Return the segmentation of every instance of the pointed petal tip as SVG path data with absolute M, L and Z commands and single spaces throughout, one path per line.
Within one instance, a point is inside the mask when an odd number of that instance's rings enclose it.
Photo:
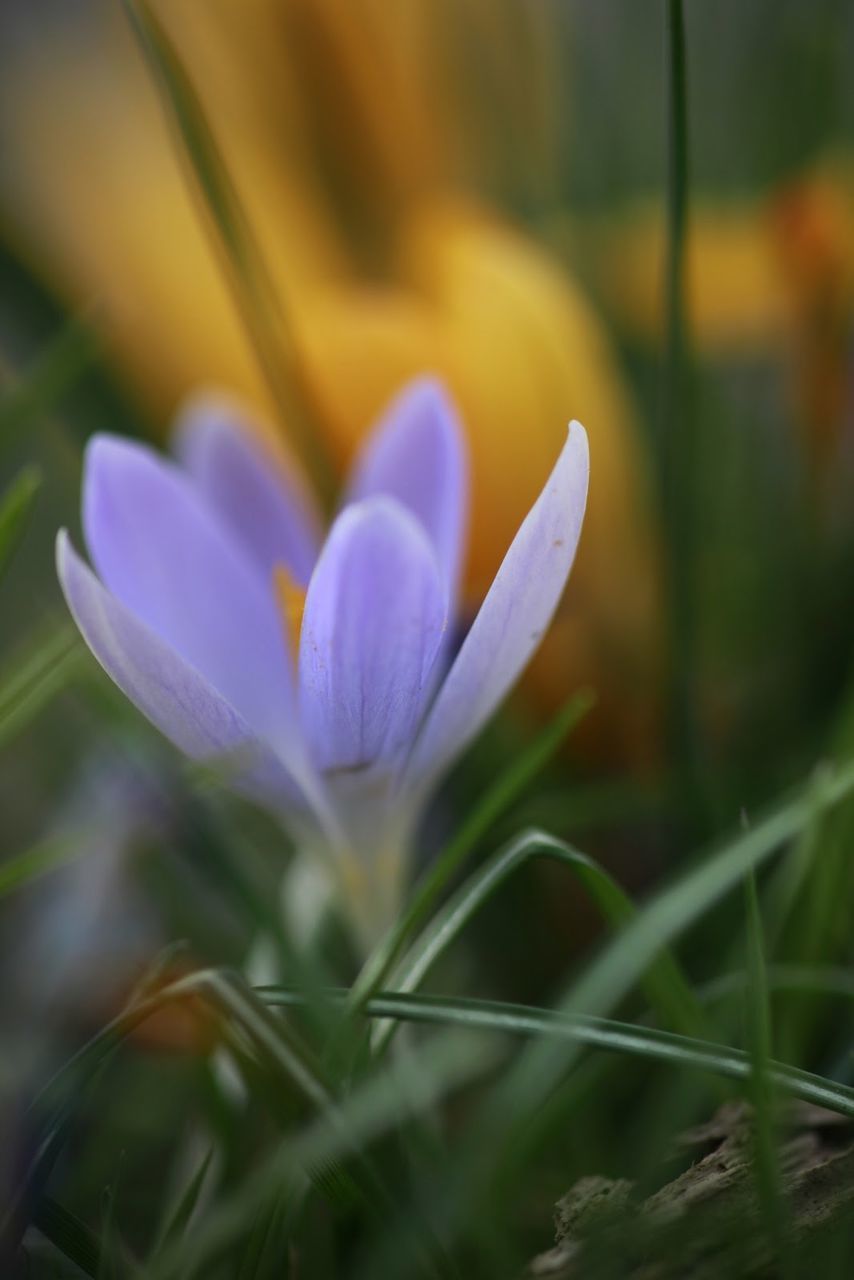
M 438 374 L 425 372 L 404 383 L 392 398 L 382 415 L 381 422 L 388 422 L 393 415 L 408 414 L 426 415 L 433 424 L 446 432 L 454 435 L 461 450 L 466 449 L 461 423 L 461 416 L 454 397 L 446 381 Z
M 83 461 L 84 483 L 88 482 L 89 477 L 103 465 L 113 451 L 114 443 L 121 438 L 110 433 L 104 432 L 98 432 L 90 436 L 86 442 L 83 453 Z
M 450 396 L 445 381 L 435 372 L 426 370 L 411 379 L 402 387 L 398 393 L 400 397 L 406 396 L 419 397 L 425 401 L 446 404 L 450 404 Z
M 425 793 L 485 724 L 522 673 L 551 622 L 571 570 L 582 527 L 587 497 L 589 468 L 588 437 L 582 425 L 575 420 L 569 424 L 567 438 L 542 491 L 522 523 L 424 723 L 409 763 L 409 779 Z
M 55 565 L 60 584 L 65 591 L 65 580 L 67 576 L 67 570 L 69 555 L 73 553 L 69 532 L 66 527 L 61 527 L 57 532 L 54 545 Z
M 567 426 L 567 437 L 557 461 L 553 469 L 551 478 L 573 495 L 576 504 L 580 509 L 582 517 L 586 508 L 589 485 L 590 459 L 589 439 L 583 424 L 574 419 Z
M 405 531 L 407 536 L 414 536 L 417 540 L 430 548 L 431 554 L 435 555 L 429 538 L 422 524 L 404 503 L 392 494 L 379 493 L 368 495 L 350 503 L 342 509 L 335 519 L 329 537 L 336 529 L 352 535 L 366 526 L 383 525 Z
M 89 522 L 93 508 L 106 493 L 112 491 L 115 485 L 125 478 L 127 466 L 150 468 L 159 464 L 160 458 L 156 450 L 148 444 L 116 433 L 98 432 L 90 437 L 84 449 L 82 499 L 84 526 L 87 544 L 89 541 Z
M 582 423 L 576 419 L 572 419 L 569 423 L 567 429 L 568 440 L 573 444 L 579 455 L 589 458 L 589 440 L 587 432 Z
M 469 462 L 467 444 L 460 417 L 445 384 L 439 378 L 425 374 L 405 384 L 386 408 L 361 450 L 352 472 L 347 499 L 350 504 L 381 493 L 392 496 L 419 520 L 434 545 L 451 598 L 455 596 L 464 550 L 468 513 L 468 484 Z
M 57 533 L 55 543 L 55 560 L 57 575 L 66 603 L 76 624 L 82 628 L 77 606 L 78 591 L 84 574 L 95 576 L 90 567 L 76 549 L 67 528 L 63 527 Z
M 87 460 L 100 462 L 109 458 L 134 455 L 153 456 L 156 452 L 149 444 L 122 434 L 102 431 L 98 431 L 89 437 L 84 450 L 84 455 Z
M 234 424 L 244 424 L 253 418 L 252 410 L 240 397 L 226 388 L 211 383 L 199 386 L 180 400 L 174 413 L 171 434 L 172 443 L 178 445 L 183 437 L 196 431 L 226 431 L 234 429 Z

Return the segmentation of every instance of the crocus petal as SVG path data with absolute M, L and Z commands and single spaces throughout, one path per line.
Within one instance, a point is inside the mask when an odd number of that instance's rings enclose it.
M 299 786 L 267 744 L 259 740 L 231 704 L 190 664 L 109 593 L 75 551 L 65 530 L 57 539 L 57 570 L 68 606 L 86 642 L 99 663 L 132 702 L 175 745 L 191 758 L 204 760 L 221 758 L 233 785 L 281 811 L 288 804 L 307 810 L 309 805 Z
M 587 495 L 589 459 L 586 433 L 579 423 L 572 422 L 566 443 L 545 487 L 519 529 L 429 713 L 409 761 L 407 777 L 415 788 L 428 786 L 473 739 L 512 687 L 537 647 L 555 611 L 571 568 L 581 529 Z
M 356 771 L 380 762 L 392 763 L 408 745 L 422 711 L 445 622 L 446 593 L 431 544 L 418 521 L 393 499 L 375 498 L 348 506 L 335 521 L 309 585 L 302 628 L 299 665 L 302 723 L 321 769 Z
M 320 543 L 320 520 L 301 484 L 256 439 L 242 409 L 225 397 L 208 393 L 193 397 L 180 413 L 175 428 L 174 443 L 177 456 L 220 519 L 242 543 L 269 582 L 275 566 L 283 564 L 295 580 L 305 587 L 316 561 Z
M 306 757 L 299 733 L 287 645 L 271 585 L 266 585 L 182 472 L 147 448 L 111 436 L 99 436 L 88 446 L 85 465 L 83 522 L 92 560 L 105 586 L 161 639 L 192 665 L 229 702 L 257 736 L 267 739 L 291 769 Z
M 440 383 L 426 378 L 412 383 L 395 399 L 357 459 L 348 497 L 352 501 L 383 494 L 396 498 L 420 520 L 434 546 L 451 599 L 456 591 L 463 554 L 466 516 L 467 470 L 462 431 L 453 407 Z

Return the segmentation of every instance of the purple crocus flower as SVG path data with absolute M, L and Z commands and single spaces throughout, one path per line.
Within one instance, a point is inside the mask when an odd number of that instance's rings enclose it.
M 551 619 L 572 566 L 586 502 L 589 454 L 584 429 L 574 422 L 553 471 L 520 528 L 457 654 L 449 661 L 448 635 L 455 619 L 467 513 L 467 477 L 462 435 L 453 408 L 438 383 L 422 379 L 401 392 L 357 459 L 342 507 L 326 536 L 308 497 L 241 425 L 240 411 L 223 399 L 197 398 L 183 413 L 176 432 L 177 465 L 147 447 L 108 435 L 96 436 L 86 450 L 82 520 L 94 573 L 77 554 L 64 530 L 57 540 L 58 573 L 70 609 L 94 656 L 125 694 L 178 748 L 195 759 L 226 761 L 231 784 L 278 812 L 300 846 L 325 856 L 341 878 L 346 906 L 365 939 L 387 924 L 398 903 L 407 850 L 426 799 L 442 775 L 481 729 L 525 667 Z M 282 598 L 298 599 L 306 588 L 295 653 Z

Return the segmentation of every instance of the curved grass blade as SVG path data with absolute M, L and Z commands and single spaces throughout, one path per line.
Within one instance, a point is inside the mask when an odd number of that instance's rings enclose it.
M 611 926 L 622 927 L 635 917 L 635 909 L 630 899 L 611 877 L 592 859 L 560 840 L 544 832 L 533 831 L 523 834 L 479 867 L 435 917 L 396 970 L 392 982 L 393 989 L 405 993 L 416 990 L 438 958 L 460 934 L 471 919 L 507 878 L 532 858 L 543 857 L 557 861 L 576 875 Z M 648 998 L 662 1017 L 677 1027 L 693 1032 L 705 1025 L 706 1019 L 674 957 L 666 952 L 651 955 L 645 985 Z M 394 1032 L 393 1023 L 376 1028 L 373 1043 L 376 1052 L 383 1052 Z
M 436 1036 L 421 1048 L 422 1069 L 413 1080 L 405 1064 L 389 1059 L 380 1072 L 363 1083 L 339 1104 L 345 1131 L 330 1127 L 324 1116 L 319 1116 L 302 1131 L 288 1136 L 271 1155 L 259 1161 L 238 1186 L 218 1200 L 194 1234 L 180 1249 L 170 1250 L 148 1268 L 146 1280 L 186 1280 L 197 1275 L 208 1275 L 211 1262 L 245 1232 L 246 1223 L 263 1207 L 272 1205 L 282 1189 L 306 1169 L 345 1157 L 354 1141 L 363 1148 L 393 1130 L 400 1123 L 431 1112 L 449 1093 L 472 1083 L 494 1068 L 498 1055 L 452 1031 Z M 407 1250 L 400 1253 L 398 1274 L 422 1274 L 420 1246 L 406 1239 Z M 446 1277 L 456 1274 L 447 1258 L 443 1260 L 444 1268 L 430 1273 Z
M 40 1111 L 58 1106 L 60 1116 L 64 1113 L 67 1098 L 85 1087 L 92 1074 L 131 1032 L 167 1003 L 201 1001 L 218 1015 L 221 1033 L 241 1060 L 247 1046 L 274 1076 L 280 1089 L 283 1080 L 295 1086 L 336 1139 L 335 1153 L 305 1166 L 298 1162 L 288 1165 L 288 1180 L 309 1178 L 329 1199 L 356 1204 L 378 1219 L 391 1210 L 395 1200 L 359 1143 L 317 1059 L 288 1025 L 274 1015 L 236 974 L 211 969 L 191 974 L 132 1005 L 73 1057 L 42 1091 L 33 1106 Z M 424 1226 L 417 1248 L 425 1274 L 434 1274 L 438 1247 Z M 282 1189 L 281 1182 L 275 1189 L 278 1195 Z
M 575 1015 L 529 1006 L 472 998 L 435 996 L 418 993 L 381 992 L 369 999 L 362 1012 L 368 1017 L 455 1027 L 530 1038 L 562 1040 L 585 1047 L 641 1058 L 749 1083 L 755 1069 L 752 1054 L 739 1049 L 646 1026 L 582 1014 Z M 769 1059 L 767 1066 L 769 1077 L 778 1088 L 794 1097 L 822 1106 L 854 1119 L 854 1091 L 852 1087 Z M 258 988 L 260 996 L 270 1005 L 299 1006 L 306 998 L 300 991 L 278 987 Z M 328 997 L 346 1002 L 348 991 L 328 992 Z
M 589 690 L 582 690 L 571 698 L 554 719 L 530 745 L 500 776 L 497 781 L 478 802 L 456 835 L 416 886 L 410 904 L 367 959 L 353 987 L 353 1003 L 354 1009 L 382 985 L 409 939 L 430 914 L 442 894 L 476 844 L 517 798 L 552 757 L 565 739 L 594 704 L 596 698 Z
M 799 835 L 814 817 L 816 800 L 812 787 L 803 787 L 796 797 L 779 806 L 766 819 L 707 858 L 656 895 L 600 953 L 578 980 L 570 986 L 559 1006 L 562 1014 L 605 1014 L 631 990 L 657 954 L 742 881 L 744 876 L 763 864 L 783 846 Z M 578 1045 L 542 1040 L 529 1047 L 498 1085 L 484 1107 L 478 1126 L 483 1136 L 483 1171 L 494 1165 L 496 1140 L 507 1150 L 513 1146 L 513 1130 L 542 1104 L 576 1061 Z M 831 809 L 854 791 L 854 765 L 850 764 L 827 782 L 819 802 L 824 809 Z
M 34 505 L 34 501 L 42 482 L 42 474 L 38 467 L 31 465 L 21 470 L 17 477 L 7 489 L 0 504 L 0 576 L 4 572 L 24 533 Z
M 854 975 L 847 969 L 831 965 L 774 964 L 767 967 L 767 980 L 769 991 L 834 997 L 854 1001 Z M 744 971 L 730 971 L 698 987 L 695 992 L 703 1004 L 711 1004 L 745 992 L 750 978 Z
M 187 162 L 202 208 L 259 364 L 280 414 L 321 497 L 330 498 L 333 486 L 333 470 L 318 433 L 312 427 L 309 392 L 305 386 L 295 336 L 251 228 L 251 224 L 212 131 L 198 95 L 168 35 L 146 0 L 121 0 L 150 67 L 178 141 L 180 153 Z

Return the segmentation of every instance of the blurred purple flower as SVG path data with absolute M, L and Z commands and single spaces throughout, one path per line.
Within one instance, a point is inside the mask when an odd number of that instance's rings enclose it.
M 517 534 L 474 621 L 449 667 L 446 637 L 456 612 L 467 512 L 467 478 L 461 431 L 442 387 L 424 379 L 410 385 L 396 400 L 358 457 L 342 509 L 322 541 L 319 518 L 304 493 L 251 437 L 232 404 L 207 397 L 194 400 L 178 422 L 176 466 L 143 446 L 103 434 L 90 442 L 85 463 L 82 523 L 95 573 L 76 554 L 65 531 L 58 538 L 58 572 L 69 607 L 94 656 L 129 698 L 180 749 L 197 760 L 226 759 L 232 785 L 278 812 L 299 843 L 332 856 L 358 927 L 371 932 L 384 925 L 397 903 L 406 848 L 429 792 L 495 710 L 528 662 L 553 615 L 572 565 L 587 497 L 588 454 L 585 430 L 576 422 L 541 494 Z M 284 570 L 289 583 L 307 587 L 295 663 L 275 583 Z

